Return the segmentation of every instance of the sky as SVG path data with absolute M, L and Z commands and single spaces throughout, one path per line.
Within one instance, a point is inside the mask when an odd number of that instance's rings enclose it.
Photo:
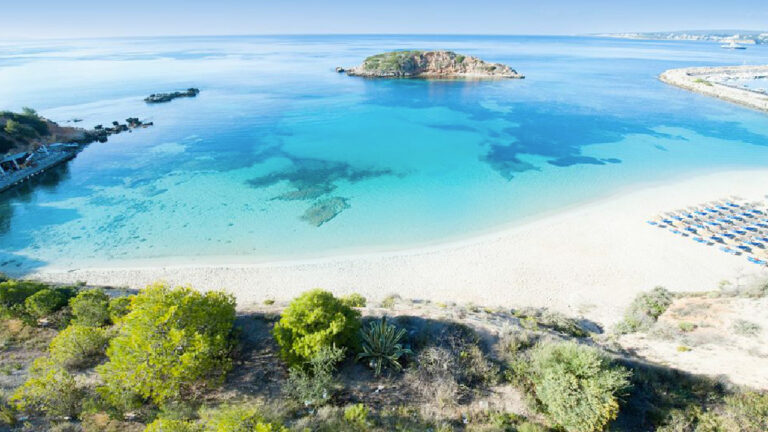
M 367 0 L 195 0 L 37 0 L 3 2 L 0 8 L 0 39 L 105 37 L 181 35 L 304 34 L 489 34 L 567 35 L 594 33 L 718 29 L 768 30 L 768 3 L 764 0 L 743 0 L 738 2 L 703 0 L 659 0 L 631 1 L 612 0 L 388 0 L 383 2 Z

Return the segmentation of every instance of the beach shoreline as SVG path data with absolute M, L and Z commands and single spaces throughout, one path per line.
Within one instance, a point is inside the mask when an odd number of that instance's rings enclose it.
M 713 246 L 705 246 L 644 223 L 659 213 L 733 195 L 752 200 L 765 199 L 768 170 L 741 170 L 702 175 L 661 184 L 647 185 L 620 195 L 565 209 L 535 220 L 472 237 L 446 243 L 394 251 L 340 255 L 286 261 L 250 262 L 248 257 L 206 257 L 161 259 L 126 262 L 116 266 L 69 269 L 48 267 L 39 269 L 26 277 L 57 283 L 87 282 L 92 285 L 139 288 L 156 281 L 177 285 L 190 285 L 200 290 L 223 289 L 233 293 L 242 307 L 269 299 L 285 301 L 308 289 L 321 287 L 339 294 L 358 292 L 375 302 L 395 293 L 404 298 L 485 305 L 491 307 L 545 307 L 584 317 L 604 325 L 610 325 L 618 320 L 627 304 L 640 292 L 661 284 L 674 291 L 703 291 L 717 289 L 719 281 L 728 280 L 744 283 L 768 277 L 768 270 L 750 263 L 743 257 L 727 255 Z

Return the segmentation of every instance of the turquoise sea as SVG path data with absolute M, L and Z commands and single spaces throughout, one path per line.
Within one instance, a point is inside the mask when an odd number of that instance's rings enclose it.
M 451 240 L 522 222 L 542 214 L 646 184 L 722 170 L 759 167 L 768 165 L 768 115 L 664 85 L 656 76 L 666 69 L 691 65 L 768 64 L 768 46 L 755 46 L 743 51 L 723 50 L 716 43 L 637 41 L 579 37 L 411 36 L 287 36 L 150 38 L 0 43 L 0 109 L 36 108 L 43 115 L 64 124 L 77 117 L 87 127 L 135 116 L 155 123 L 154 127 L 111 137 L 108 143 L 89 145 L 75 160 L 23 187 L 0 195 L 0 270 L 19 274 L 43 266 L 71 268 L 147 259 L 238 257 L 256 262 L 365 251 L 388 250 Z M 449 49 L 509 65 L 526 75 L 526 80 L 483 81 L 367 80 L 334 73 L 335 66 L 353 66 L 369 55 L 391 49 Z M 147 94 L 194 87 L 202 89 L 199 97 L 150 106 L 141 101 Z M 324 204 L 336 205 L 344 211 L 319 227 L 301 218 L 308 210 Z

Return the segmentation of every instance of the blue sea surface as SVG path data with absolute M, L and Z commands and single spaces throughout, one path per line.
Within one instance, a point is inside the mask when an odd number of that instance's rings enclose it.
M 44 266 L 67 268 L 149 259 L 161 261 L 182 257 L 240 257 L 254 262 L 364 251 L 389 250 L 450 240 L 520 223 L 542 214 L 614 194 L 639 185 L 723 170 L 763 167 L 768 163 L 768 115 L 668 86 L 656 78 L 668 68 L 709 65 L 768 64 L 768 46 L 755 46 L 743 51 L 725 50 L 712 43 L 626 40 L 579 37 L 423 36 L 152 37 L 148 38 L 0 43 L 0 109 L 36 108 L 43 115 L 65 125 L 91 126 L 132 117 L 155 122 L 153 127 L 111 137 L 109 142 L 89 145 L 76 159 L 24 186 L 0 195 L 0 271 L 23 273 Z M 525 80 L 369 80 L 334 73 L 334 67 L 358 65 L 366 56 L 393 49 L 449 49 L 511 66 L 527 76 Z M 150 93 L 200 87 L 200 96 L 151 106 L 141 100 Z M 330 209 L 341 213 L 319 226 L 315 213 Z

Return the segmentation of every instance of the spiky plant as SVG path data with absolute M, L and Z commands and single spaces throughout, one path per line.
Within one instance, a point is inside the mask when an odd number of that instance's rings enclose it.
M 399 329 L 394 325 L 388 324 L 386 316 L 381 319 L 370 323 L 368 329 L 361 329 L 362 345 L 362 351 L 357 356 L 357 360 L 365 359 L 369 359 L 369 365 L 374 369 L 376 377 L 380 375 L 383 368 L 390 367 L 398 371 L 402 369 L 399 359 L 405 355 L 412 354 L 411 350 L 403 347 L 400 342 L 406 334 L 405 329 Z

